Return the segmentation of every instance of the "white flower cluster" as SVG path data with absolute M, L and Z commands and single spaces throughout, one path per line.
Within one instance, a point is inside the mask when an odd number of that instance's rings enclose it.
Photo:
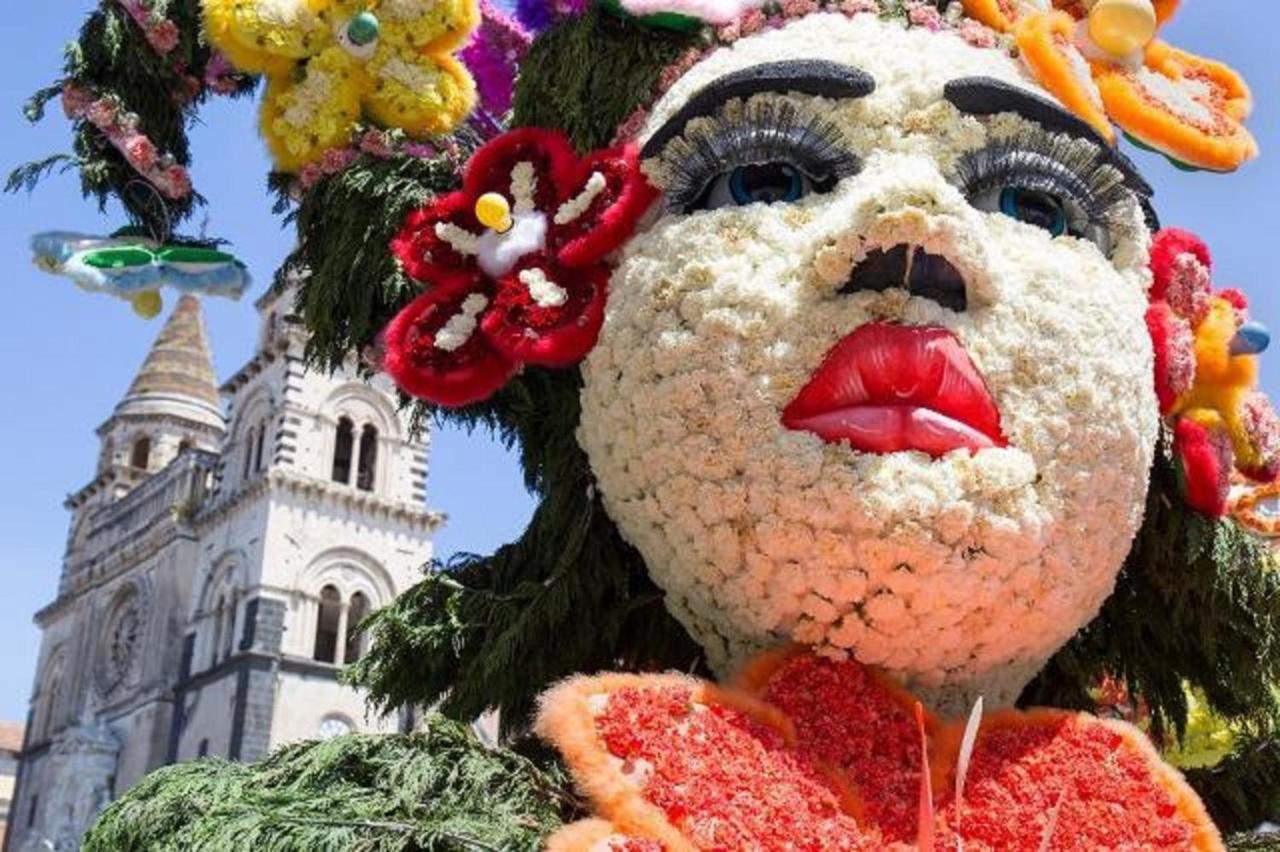
M 961 154 L 1030 125 L 1014 116 L 985 121 L 963 116 L 940 96 L 946 80 L 968 76 L 996 77 L 1032 89 L 1010 57 L 941 35 L 860 16 L 813 15 L 722 49 L 688 72 L 654 109 L 649 134 L 707 82 L 730 71 L 787 57 L 824 57 L 871 72 L 878 88 L 866 99 L 842 101 L 787 96 L 835 123 L 863 164 L 859 173 L 797 203 L 759 204 L 662 217 L 631 241 L 613 278 L 602 339 L 586 362 L 580 442 L 588 453 L 609 513 L 642 555 L 674 614 L 703 645 L 716 669 L 726 673 L 757 649 L 793 642 L 883 667 L 948 711 L 961 710 L 979 693 L 993 706 L 1010 702 L 1053 652 L 1094 616 L 1111 589 L 1141 518 L 1157 424 L 1150 342 L 1144 324 L 1147 236 L 1135 201 L 1109 261 L 1094 244 L 975 209 L 948 177 Z M 984 378 L 999 409 L 1008 447 L 976 452 L 867 454 L 783 427 L 779 414 L 807 382 L 832 346 L 861 325 L 876 320 L 947 328 L 959 339 Z M 853 267 L 870 251 L 907 243 L 948 258 L 967 280 L 967 309 L 956 312 L 898 289 L 841 293 Z

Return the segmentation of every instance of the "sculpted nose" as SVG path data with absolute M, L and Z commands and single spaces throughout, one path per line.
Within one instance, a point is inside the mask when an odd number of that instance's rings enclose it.
M 840 293 L 851 294 L 863 291 L 881 291 L 892 288 L 906 289 L 913 296 L 929 299 L 948 309 L 959 312 L 967 309 L 966 285 L 963 277 L 953 264 L 944 257 L 930 253 L 917 246 L 906 244 L 899 244 L 891 248 L 874 250 L 855 266 Z

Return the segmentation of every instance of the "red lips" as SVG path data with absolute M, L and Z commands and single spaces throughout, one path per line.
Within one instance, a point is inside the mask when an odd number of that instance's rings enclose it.
M 880 454 L 916 450 L 938 457 L 956 449 L 977 450 L 1008 445 L 1000 426 L 1000 414 L 975 366 L 953 333 L 938 327 L 918 327 L 873 323 L 864 325 L 833 346 L 809 382 L 783 412 L 782 424 L 792 430 L 813 432 L 827 442 L 848 444 L 857 451 Z

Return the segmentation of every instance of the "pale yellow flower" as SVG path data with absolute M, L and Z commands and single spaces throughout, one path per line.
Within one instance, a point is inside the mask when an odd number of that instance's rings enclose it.
M 241 71 L 266 75 L 268 82 L 260 125 L 279 169 L 292 172 L 321 157 L 327 150 L 349 144 L 353 127 L 364 117 L 388 128 L 399 128 L 418 137 L 451 131 L 466 116 L 475 100 L 474 83 L 465 68 L 450 53 L 462 45 L 479 17 L 475 0 L 203 0 L 205 23 L 210 41 Z

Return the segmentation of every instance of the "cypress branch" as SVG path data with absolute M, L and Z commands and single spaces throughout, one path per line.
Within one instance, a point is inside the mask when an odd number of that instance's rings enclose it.
M 301 849 L 364 852 L 460 852 L 470 850 L 537 850 L 546 836 L 579 813 L 563 771 L 554 765 L 543 767 L 510 750 L 489 751 L 463 726 L 433 715 L 418 735 L 353 735 L 285 747 L 263 762 L 249 765 L 203 759 L 157 770 L 106 809 L 84 841 L 85 852 L 207 849 L 276 852 Z

